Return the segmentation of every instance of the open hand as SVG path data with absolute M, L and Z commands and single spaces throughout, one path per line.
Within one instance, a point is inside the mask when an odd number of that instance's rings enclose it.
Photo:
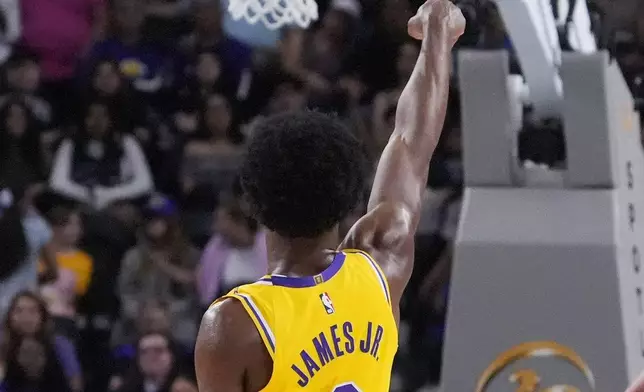
M 441 37 L 448 39 L 450 45 L 454 45 L 465 30 L 466 21 L 460 9 L 449 0 L 427 0 L 418 10 L 415 16 L 410 19 L 408 23 L 408 34 L 415 39 L 422 40 L 428 33 L 436 33 Z

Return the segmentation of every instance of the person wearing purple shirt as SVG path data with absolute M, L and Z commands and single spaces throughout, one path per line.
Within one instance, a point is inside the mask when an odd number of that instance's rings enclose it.
M 174 80 L 174 62 L 172 56 L 161 45 L 151 41 L 144 35 L 145 5 L 142 0 L 115 0 L 112 5 L 115 23 L 114 33 L 102 41 L 95 44 L 90 52 L 84 68 L 86 74 L 91 73 L 97 63 L 107 60 L 117 63 L 121 74 L 131 83 L 134 90 L 149 100 L 152 106 L 161 107 L 165 104 L 163 93 L 171 88 Z
M 188 59 L 195 54 L 208 50 L 216 54 L 222 62 L 222 70 L 224 75 L 238 85 L 244 72 L 252 66 L 252 49 L 247 45 L 227 35 L 224 30 L 222 11 L 220 1 L 194 0 L 195 29 L 181 41 L 180 46 Z
M 258 226 L 257 222 L 247 216 L 239 199 L 231 195 L 224 198 L 215 214 L 214 224 L 216 233 L 212 237 L 203 252 L 197 272 L 197 289 L 202 307 L 208 307 L 213 299 L 238 285 L 252 282 L 257 280 L 266 273 L 268 261 L 267 256 L 265 232 Z

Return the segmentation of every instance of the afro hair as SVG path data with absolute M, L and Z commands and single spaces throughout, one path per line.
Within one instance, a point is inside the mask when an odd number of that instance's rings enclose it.
M 330 115 L 312 111 L 300 111 L 281 114 L 263 119 L 255 125 L 245 161 L 241 169 L 241 185 L 253 213 L 258 221 L 272 231 L 289 238 L 312 238 L 331 230 L 357 206 L 364 197 L 368 163 L 363 146 L 340 120 Z

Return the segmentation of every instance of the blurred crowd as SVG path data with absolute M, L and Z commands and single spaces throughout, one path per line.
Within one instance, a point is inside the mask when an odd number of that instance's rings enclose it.
M 191 356 L 200 316 L 214 298 L 238 285 L 256 280 L 265 273 L 267 261 L 262 227 L 247 214 L 236 173 L 254 122 L 263 116 L 307 107 L 335 113 L 349 124 L 375 164 L 393 127 L 397 99 L 413 68 L 420 44 L 407 38 L 406 24 L 420 2 L 400 0 L 320 0 L 321 20 L 308 30 L 286 29 L 275 31 L 231 19 L 217 0 L 1 0 L 0 5 L 0 307 L 0 392 L 122 391 L 127 392 L 196 392 Z M 451 260 L 451 246 L 457 226 L 463 182 L 461 158 L 459 93 L 456 85 L 452 89 L 445 129 L 430 169 L 424 214 L 416 245 L 417 267 L 404 300 L 401 349 L 395 368 L 394 387 L 408 392 L 438 382 Z M 644 98 L 644 14 L 625 11 L 629 0 L 615 0 L 607 19 L 614 27 L 615 53 L 635 94 Z M 469 25 L 458 49 L 513 49 L 499 14 L 491 2 L 480 0 L 461 0 Z M 346 231 L 364 211 L 358 210 L 342 224 Z M 597 1 L 596 8 L 601 11 L 607 2 Z

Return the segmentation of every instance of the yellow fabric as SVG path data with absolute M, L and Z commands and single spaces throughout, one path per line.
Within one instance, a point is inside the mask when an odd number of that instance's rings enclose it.
M 58 252 L 56 255 L 56 260 L 58 268 L 68 269 L 74 273 L 75 277 L 75 293 L 79 296 L 83 296 L 87 292 L 91 279 L 93 271 L 93 260 L 90 255 L 80 250 L 74 250 L 76 251 L 64 252 Z M 45 267 L 41 260 L 39 264 L 39 273 L 43 273 Z
M 398 345 L 398 333 L 389 298 L 389 288 L 382 272 L 364 251 L 348 250 L 342 252 L 345 258 L 339 270 L 325 281 L 316 275 L 315 284 L 307 287 L 286 287 L 278 285 L 277 277 L 268 276 L 255 283 L 238 287 L 222 298 L 235 298 L 241 302 L 256 326 L 274 362 L 271 380 L 262 392 L 284 392 L 305 390 L 327 392 L 382 392 L 389 391 L 392 364 Z

